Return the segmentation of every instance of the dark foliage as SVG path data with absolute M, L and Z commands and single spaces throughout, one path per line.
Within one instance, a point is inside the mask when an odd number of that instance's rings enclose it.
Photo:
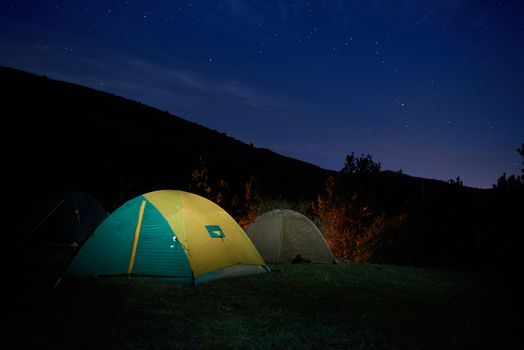
M 394 264 L 454 268 L 472 268 L 505 266 L 516 261 L 518 235 L 524 228 L 522 217 L 524 196 L 520 182 L 513 177 L 499 183 L 494 190 L 483 190 L 464 186 L 459 178 L 447 182 L 413 177 L 398 172 L 378 171 L 380 164 L 374 165 L 371 156 L 356 157 L 352 154 L 346 157 L 346 166 L 327 184 L 325 193 L 317 200 L 317 214 L 323 210 L 324 218 L 333 229 L 325 232 L 338 234 L 338 249 L 344 252 L 343 257 L 356 261 L 370 261 Z M 356 164 L 366 164 L 363 168 Z
M 507 177 L 505 173 L 501 176 L 493 187 L 490 199 L 490 211 L 491 219 L 486 229 L 486 235 L 489 239 L 489 243 L 493 246 L 496 254 L 504 257 L 500 261 L 516 264 L 520 255 L 519 243 L 524 230 L 524 142 L 517 151 L 522 157 L 523 168 L 521 169 L 522 175 L 520 176 L 512 175 Z

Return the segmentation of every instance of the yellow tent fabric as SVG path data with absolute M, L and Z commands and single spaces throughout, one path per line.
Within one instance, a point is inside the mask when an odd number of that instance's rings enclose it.
M 246 234 L 234 219 L 218 205 L 198 195 L 182 191 L 162 190 L 145 194 L 132 199 L 119 208 L 101 224 L 79 252 L 66 272 L 66 276 L 113 275 L 119 274 L 167 277 L 185 284 L 196 283 L 227 276 L 266 271 L 266 264 Z
M 336 261 L 324 237 L 317 227 L 305 216 L 295 211 L 287 209 L 276 209 L 265 213 L 256 218 L 254 222 L 248 227 L 247 234 L 257 248 L 264 260 L 268 263 L 290 263 L 300 258 L 307 261 L 321 263 L 332 263 Z

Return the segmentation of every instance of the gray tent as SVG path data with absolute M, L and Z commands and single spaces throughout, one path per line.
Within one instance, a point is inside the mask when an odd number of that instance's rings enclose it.
M 276 209 L 265 213 L 256 218 L 254 222 L 248 227 L 247 234 L 259 252 L 266 263 L 289 263 L 302 260 L 320 263 L 331 263 L 336 261 L 324 237 L 314 223 L 305 216 L 295 211 L 286 209 Z

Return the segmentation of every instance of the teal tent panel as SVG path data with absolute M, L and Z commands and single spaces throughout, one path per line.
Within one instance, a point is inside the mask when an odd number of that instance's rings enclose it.
M 100 225 L 86 242 L 69 267 L 65 275 L 74 276 L 91 276 L 104 275 L 127 274 L 129 263 L 131 257 L 135 232 L 141 204 L 144 198 L 141 196 L 127 202 L 105 220 Z
M 192 283 L 192 275 L 190 266 L 184 250 L 182 246 L 176 238 L 176 233 L 174 233 L 168 223 L 162 215 L 150 202 L 146 202 L 142 218 L 139 240 L 138 240 L 135 259 L 132 271 L 132 275 L 149 275 L 162 276 Z

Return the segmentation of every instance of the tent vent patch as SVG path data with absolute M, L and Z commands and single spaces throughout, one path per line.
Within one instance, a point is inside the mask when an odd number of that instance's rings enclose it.
M 206 228 L 211 238 L 223 238 L 225 237 L 224 233 L 220 227 L 221 226 L 215 225 L 205 225 Z

